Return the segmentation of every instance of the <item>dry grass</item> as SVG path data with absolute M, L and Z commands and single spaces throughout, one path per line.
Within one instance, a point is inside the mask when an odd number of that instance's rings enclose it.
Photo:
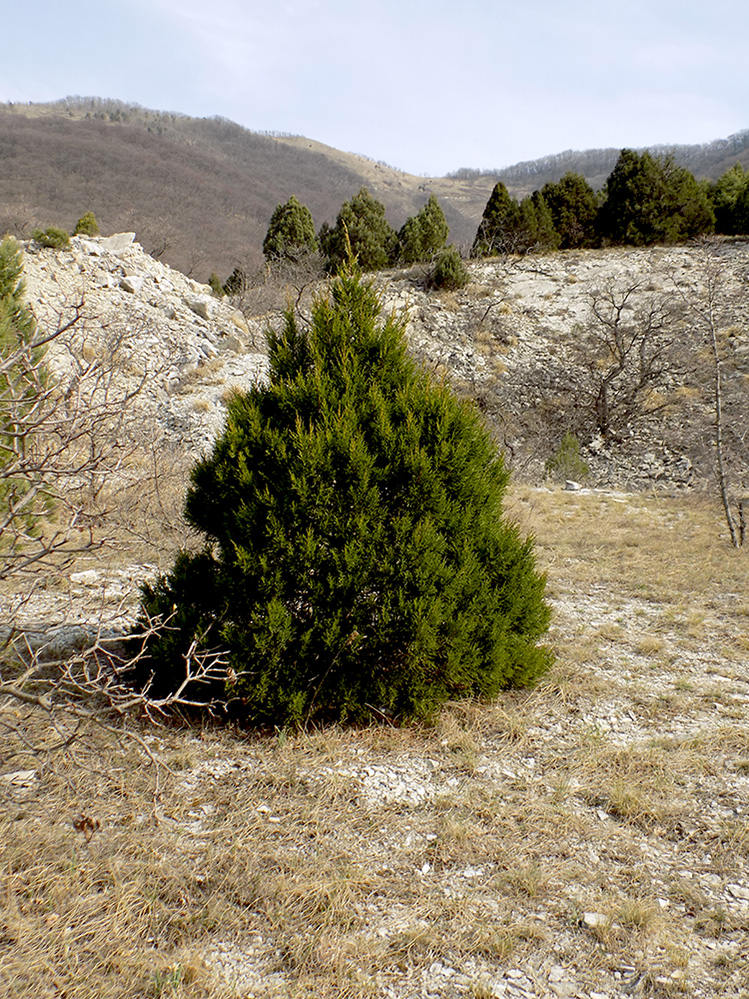
M 614 994 L 625 985 L 643 995 L 747 996 L 749 907 L 740 890 L 749 883 L 749 742 L 745 631 L 749 596 L 746 555 L 727 546 L 716 507 L 702 500 L 568 493 L 518 488 L 509 501 L 513 515 L 537 537 L 539 561 L 549 575 L 557 665 L 535 690 L 507 693 L 494 704 L 450 704 L 432 729 L 337 730 L 259 737 L 209 729 L 143 731 L 158 766 L 135 744 L 92 730 L 66 752 L 39 757 L 8 741 L 1 772 L 35 771 L 26 785 L 0 781 L 0 993 L 20 997 L 198 997 L 496 995 L 522 972 L 525 992 L 547 997 L 560 974 L 572 994 Z

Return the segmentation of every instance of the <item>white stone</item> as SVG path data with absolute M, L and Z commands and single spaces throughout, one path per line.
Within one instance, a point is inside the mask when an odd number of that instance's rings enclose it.
M 216 315 L 219 309 L 219 301 L 209 296 L 201 295 L 199 296 L 187 296 L 183 299 L 186 305 L 198 316 L 206 320 L 212 320 Z
M 25 787 L 29 786 L 35 782 L 37 778 L 37 770 L 23 770 L 12 772 L 5 774 L 0 774 L 0 782 L 14 786 Z
M 134 232 L 114 234 L 101 240 L 101 245 L 103 249 L 113 254 L 118 255 L 127 250 L 133 243 L 135 236 Z
M 749 887 L 738 884 L 728 884 L 727 887 L 729 893 L 736 899 L 744 901 L 749 901 Z
M 136 294 L 140 293 L 144 285 L 145 279 L 142 275 L 127 275 L 120 280 L 120 287 L 127 292 Z

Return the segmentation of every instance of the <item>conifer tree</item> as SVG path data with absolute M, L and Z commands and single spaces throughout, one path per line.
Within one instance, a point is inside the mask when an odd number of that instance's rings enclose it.
M 598 215 L 598 225 L 601 236 L 615 243 L 634 245 L 644 245 L 660 242 L 678 242 L 712 230 L 715 219 L 705 190 L 699 186 L 689 171 L 676 165 L 672 158 L 656 159 L 647 151 L 640 154 L 624 148 L 604 187 L 605 199 Z
M 589 247 L 596 244 L 596 220 L 598 212 L 598 202 L 594 191 L 582 175 L 569 171 L 558 182 L 545 184 L 541 191 L 550 212 L 553 226 L 558 238 L 558 246 L 563 249 Z
M 672 156 L 666 156 L 659 161 L 662 177 L 662 216 L 660 224 L 659 241 L 666 242 L 682 242 L 713 231 L 715 226 L 715 215 L 710 202 L 707 185 L 698 183 L 692 173 L 687 169 L 676 164 Z
M 519 210 L 518 235 L 518 248 L 520 252 L 552 250 L 557 248 L 559 244 L 559 238 L 554 228 L 550 212 L 543 195 L 539 190 L 520 201 Z
M 520 210 L 516 200 L 511 197 L 504 183 L 498 182 L 495 186 L 485 208 L 471 251 L 471 257 L 493 256 L 501 253 L 514 252 L 518 249 L 518 238 L 521 225 Z
M 470 281 L 470 275 L 467 270 L 459 252 L 455 246 L 451 244 L 437 254 L 434 265 L 428 280 L 428 285 L 436 289 L 451 290 L 458 290 L 466 286 Z
M 312 216 L 307 207 L 302 205 L 293 194 L 286 203 L 277 206 L 272 215 L 263 244 L 263 254 L 269 262 L 283 261 L 297 264 L 305 257 L 317 251 L 318 247 Z
M 748 231 L 737 226 L 736 208 L 740 198 L 745 190 L 749 189 L 749 176 L 740 163 L 736 163 L 732 168 L 725 172 L 711 188 L 709 193 L 715 217 L 715 231 L 724 234 L 733 234 Z
M 431 194 L 427 203 L 415 216 L 407 219 L 398 235 L 398 258 L 402 263 L 407 264 L 432 260 L 445 246 L 449 232 L 449 228 L 436 196 Z
M 78 221 L 72 235 L 99 236 L 99 227 L 95 216 L 93 212 L 87 211 Z
M 216 272 L 212 272 L 208 279 L 208 283 L 214 295 L 219 298 L 223 297 L 226 293 L 219 277 Z
M 737 196 L 734 208 L 733 219 L 733 228 L 735 233 L 740 234 L 749 234 L 749 175 L 747 175 L 746 181 Z
M 373 717 L 430 717 L 445 700 L 465 696 L 494 696 L 502 687 L 533 682 L 548 666 L 550 653 L 537 643 L 548 625 L 543 578 L 535 570 L 532 546 L 501 514 L 508 474 L 478 414 L 443 384 L 436 384 L 408 358 L 402 322 L 380 316 L 378 296 L 351 265 L 332 284 L 332 297 L 317 299 L 309 327 L 301 328 L 290 311 L 282 332 L 270 335 L 271 382 L 232 398 L 225 429 L 210 456 L 195 467 L 185 509 L 190 523 L 207 538 L 202 553 L 180 555 L 171 574 L 144 590 L 144 611 L 170 618 L 169 626 L 150 650 L 150 692 L 158 697 L 183 681 L 188 651 L 225 651 L 230 666 L 228 691 L 235 716 L 248 724 L 298 725 L 329 720 L 363 721 Z
M 376 199 L 363 187 L 351 200 L 343 204 L 338 214 L 335 227 L 331 228 L 325 223 L 319 233 L 320 246 L 326 259 L 326 269 L 333 274 L 345 263 L 350 249 L 356 258 L 360 267 L 365 271 L 382 269 L 393 263 L 397 250 L 397 235 L 386 219 L 384 205 Z
M 247 288 L 247 275 L 241 266 L 236 265 L 231 274 L 227 279 L 223 286 L 223 293 L 229 296 L 237 296 L 243 294 Z

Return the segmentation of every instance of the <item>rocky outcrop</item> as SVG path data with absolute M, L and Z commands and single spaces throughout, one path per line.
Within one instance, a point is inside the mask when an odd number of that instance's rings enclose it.
M 87 357 L 114 365 L 121 386 L 140 387 L 135 403 L 154 416 L 163 430 L 198 451 L 206 449 L 222 424 L 225 398 L 233 388 L 246 388 L 265 376 L 267 367 L 261 323 L 249 321 L 227 301 L 213 297 L 210 288 L 166 266 L 145 253 L 131 232 L 105 237 L 72 237 L 69 250 L 43 249 L 32 241 L 25 244 L 24 267 L 28 299 L 44 332 L 51 332 L 81 313 L 75 324 L 77 349 Z M 71 364 L 67 341 L 50 346 L 50 363 L 62 372 Z
M 539 482 L 544 476 L 544 466 L 566 429 L 576 433 L 590 471 L 589 484 L 641 489 L 656 485 L 667 488 L 700 487 L 713 482 L 713 375 L 708 344 L 685 305 L 686 298 L 695 303 L 705 290 L 704 249 L 698 245 L 557 252 L 548 255 L 469 262 L 472 283 L 462 291 L 443 294 L 427 293 L 418 283 L 418 269 L 380 277 L 380 287 L 388 307 L 409 316 L 408 336 L 415 354 L 438 376 L 445 375 L 477 402 L 493 426 L 515 472 Z M 571 425 L 577 414 L 564 408 L 572 382 L 586 363 L 578 348 L 582 335 L 591 327 L 591 297 L 611 287 L 635 287 L 644 301 L 653 296 L 682 315 L 671 327 L 669 348 L 669 370 L 663 379 L 655 405 L 606 442 L 593 426 L 582 432 Z M 734 409 L 725 416 L 735 427 L 733 467 L 738 479 L 749 476 L 749 453 L 739 440 L 749 405 L 749 243 L 742 241 L 720 243 L 721 348 L 725 357 L 723 379 L 734 400 Z
M 464 291 L 441 294 L 424 290 L 424 268 L 378 274 L 376 279 L 386 309 L 407 317 L 407 334 L 414 354 L 438 377 L 448 377 L 460 391 L 475 399 L 495 429 L 515 473 L 540 481 L 546 461 L 566 428 L 562 404 L 576 363 L 575 348 L 590 321 L 591 295 L 616 283 L 633 285 L 673 301 L 700 287 L 700 247 L 682 246 L 561 252 L 544 256 L 469 262 L 472 282 Z M 264 336 L 265 317 L 248 317 L 199 283 L 147 255 L 129 232 L 103 238 L 73 237 L 70 250 L 56 251 L 27 243 L 25 262 L 28 297 L 43 327 L 51 329 L 70 318 L 75 305 L 82 302 L 80 325 L 87 350 L 118 357 L 118 377 L 133 386 L 142 383 L 137 403 L 154 415 L 163 432 L 197 452 L 206 450 L 222 425 L 227 397 L 233 388 L 245 388 L 267 375 Z M 628 426 L 615 440 L 604 441 L 594 430 L 579 434 L 582 458 L 591 471 L 588 483 L 638 489 L 655 485 L 678 488 L 703 484 L 712 477 L 710 380 L 689 381 L 678 364 L 662 387 L 670 403 Z M 738 399 L 746 398 L 749 381 L 749 344 L 746 336 L 749 244 L 738 241 L 721 245 L 721 281 L 736 313 L 725 328 L 726 374 Z M 686 343 L 691 334 L 687 320 L 672 334 Z M 65 368 L 64 350 L 56 362 Z

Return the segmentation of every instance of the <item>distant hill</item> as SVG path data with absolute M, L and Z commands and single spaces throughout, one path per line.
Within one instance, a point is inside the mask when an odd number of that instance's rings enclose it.
M 0 227 L 27 236 L 35 226 L 55 224 L 71 229 L 84 211 L 94 211 L 103 233 L 133 229 L 148 252 L 202 281 L 214 270 L 224 279 L 238 262 L 250 267 L 262 264 L 261 246 L 274 208 L 293 194 L 310 208 L 317 228 L 325 221 L 334 222 L 340 206 L 364 185 L 386 204 L 389 220 L 396 228 L 425 204 L 432 189 L 430 182 L 353 154 L 346 154 L 308 139 L 252 132 L 225 119 L 198 119 L 95 98 L 76 98 L 45 105 L 7 105 L 0 108 Z M 493 183 L 489 177 L 477 183 L 448 182 L 449 198 L 440 195 L 454 242 L 470 244 Z
M 541 187 L 546 183 L 557 181 L 567 170 L 582 174 L 594 189 L 600 189 L 613 169 L 620 152 L 619 147 L 581 151 L 570 150 L 536 160 L 524 162 L 491 173 L 503 182 L 515 193 L 525 195 Z M 729 137 L 700 145 L 652 146 L 648 151 L 657 156 L 671 155 L 678 164 L 687 168 L 699 179 L 716 180 L 739 161 L 745 169 L 749 169 L 749 128 Z M 458 170 L 453 176 L 466 178 L 481 171 Z
M 0 229 L 27 236 L 34 227 L 55 224 L 71 229 L 84 211 L 94 211 L 103 233 L 133 229 L 148 252 L 202 281 L 214 270 L 224 279 L 238 262 L 250 270 L 262 264 L 261 244 L 274 208 L 293 194 L 309 207 L 316 225 L 334 221 L 340 206 L 364 185 L 385 204 L 389 220 L 396 227 L 422 207 L 431 192 L 438 197 L 450 226 L 452 242 L 469 247 L 493 185 L 502 178 L 514 194 L 523 195 L 570 170 L 582 173 L 599 188 L 615 163 L 618 150 L 568 152 L 493 172 L 465 169 L 443 178 L 420 178 L 355 154 L 342 152 L 305 137 L 253 132 L 222 118 L 197 119 L 174 113 L 154 111 L 120 101 L 75 97 L 48 104 L 10 104 L 0 107 Z M 708 145 L 675 147 L 674 155 L 697 175 L 714 178 L 738 160 L 749 168 L 749 131 Z

